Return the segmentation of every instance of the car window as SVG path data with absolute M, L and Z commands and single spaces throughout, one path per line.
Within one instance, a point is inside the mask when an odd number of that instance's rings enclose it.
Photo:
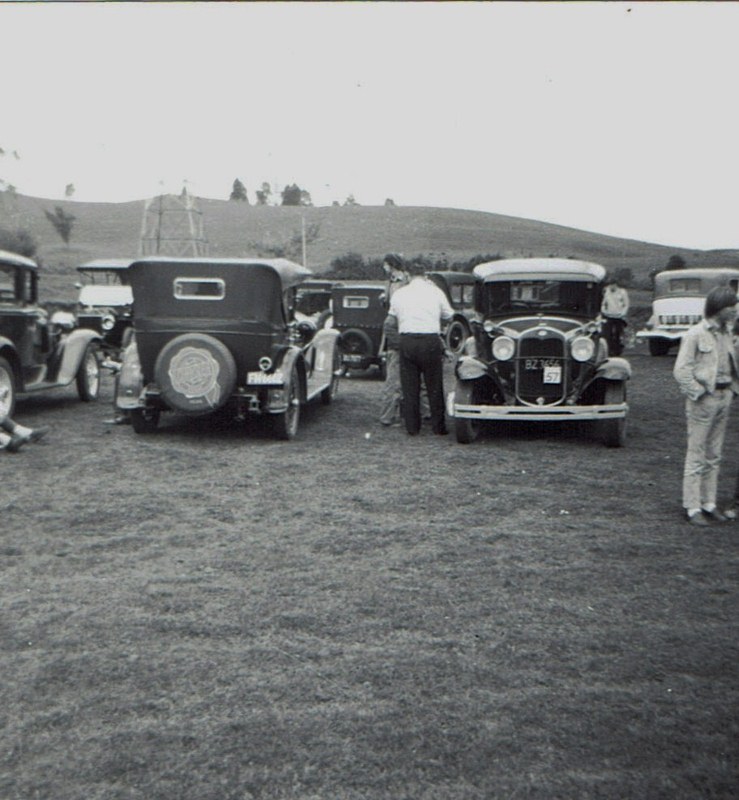
M 462 286 L 462 302 L 466 305 L 471 305 L 474 300 L 474 284 L 466 284 Z
M 701 293 L 701 282 L 700 278 L 672 278 L 669 282 L 670 293 L 675 294 L 692 294 Z
M 222 300 L 225 296 L 225 280 L 218 278 L 200 278 L 178 277 L 174 279 L 174 297 L 181 300 Z
M 487 285 L 487 312 L 493 315 L 521 311 L 571 313 L 580 315 L 595 316 L 599 307 L 598 287 L 595 283 L 579 281 L 533 280 L 495 282 Z
M 0 301 L 15 300 L 15 269 L 7 267 L 0 267 Z
M 369 296 L 351 295 L 344 295 L 342 303 L 343 308 L 362 309 L 369 308 Z

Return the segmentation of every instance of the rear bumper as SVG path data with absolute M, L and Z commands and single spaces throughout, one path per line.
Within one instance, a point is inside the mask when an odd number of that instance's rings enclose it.
M 674 330 L 676 329 L 666 330 L 659 329 L 651 330 L 641 330 L 636 333 L 634 337 L 638 340 L 660 339 L 678 342 L 680 340 L 688 329 L 687 325 L 685 328 Z
M 566 405 L 546 407 L 456 404 L 453 393 L 448 396 L 447 410 L 449 417 L 492 421 L 499 420 L 544 421 L 554 422 L 561 421 L 581 421 L 625 418 L 629 408 L 628 403 L 588 406 Z

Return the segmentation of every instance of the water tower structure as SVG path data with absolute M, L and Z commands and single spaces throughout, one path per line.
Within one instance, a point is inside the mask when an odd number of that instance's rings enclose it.
M 164 255 L 179 257 L 190 257 L 205 256 L 209 255 L 209 244 L 205 234 L 203 216 L 196 199 L 185 187 L 180 195 L 164 194 L 153 197 L 146 201 L 143 216 L 139 249 L 139 256 Z

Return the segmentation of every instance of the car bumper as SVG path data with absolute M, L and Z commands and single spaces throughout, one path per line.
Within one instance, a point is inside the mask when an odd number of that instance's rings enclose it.
M 625 418 L 629 408 L 628 403 L 589 406 L 565 405 L 546 407 L 456 404 L 453 393 L 448 397 L 447 414 L 453 418 L 463 418 L 487 421 L 508 420 L 557 422 L 558 421 L 581 421 Z
M 640 330 L 635 334 L 635 338 L 639 340 L 658 339 L 674 341 L 679 341 L 688 329 L 688 327 L 684 327 L 686 328 L 665 330 L 661 329 L 649 330 Z

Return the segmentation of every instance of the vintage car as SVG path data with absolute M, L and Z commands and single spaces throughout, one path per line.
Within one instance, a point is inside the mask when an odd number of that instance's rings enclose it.
M 333 312 L 332 322 L 333 328 L 339 332 L 342 364 L 345 371 L 352 370 L 366 370 L 373 366 L 378 366 L 379 376 L 384 381 L 386 373 L 383 324 L 388 312 L 388 302 L 387 285 L 383 283 L 357 283 L 336 285 L 332 291 L 331 305 Z
M 644 328 L 636 333 L 637 340 L 648 342 L 650 354 L 654 356 L 665 356 L 672 346 L 679 345 L 682 336 L 689 327 L 702 319 L 706 295 L 712 288 L 722 285 L 730 285 L 736 291 L 739 284 L 739 269 L 731 268 L 700 268 L 694 269 L 666 270 L 655 275 L 652 314 Z
M 80 400 L 91 401 L 98 399 L 100 384 L 99 351 L 102 339 L 95 330 L 75 327 L 74 316 L 63 311 L 57 312 L 49 318 L 45 309 L 38 304 L 38 266 L 33 260 L 7 251 L 0 251 L 0 415 L 13 415 L 17 395 L 48 390 L 69 385 L 75 380 Z
M 479 314 L 475 306 L 475 287 L 479 280 L 473 273 L 449 271 L 435 271 L 427 273 L 427 277 L 435 283 L 445 292 L 454 311 L 454 315 L 447 325 L 445 331 L 445 339 L 448 350 L 455 355 L 461 354 L 465 341 L 470 337 L 472 321 L 479 321 Z
M 337 331 L 317 329 L 314 324 L 295 320 L 295 290 L 311 275 L 310 271 L 285 259 L 227 259 L 146 257 L 132 263 L 129 270 L 135 305 L 134 341 L 125 349 L 116 392 L 116 408 L 129 414 L 136 433 L 155 431 L 162 412 L 170 411 L 197 417 L 218 411 L 243 419 L 249 413 L 267 416 L 278 439 L 291 439 L 297 434 L 301 405 L 319 397 L 324 404 L 330 404 L 337 390 L 341 366 Z
M 601 334 L 600 306 L 606 270 L 599 264 L 560 258 L 506 259 L 477 265 L 473 271 L 481 281 L 476 298 L 481 321 L 472 323 L 472 335 L 465 344 L 465 352 L 456 363 L 456 384 L 448 399 L 448 414 L 453 418 L 458 442 L 471 443 L 477 436 L 481 421 L 591 421 L 597 424 L 601 438 L 609 446 L 624 446 L 627 410 L 626 383 L 630 376 L 630 364 L 621 357 L 608 357 L 607 346 Z
M 77 267 L 77 271 L 84 277 L 84 282 L 76 284 L 79 290 L 77 315 L 78 325 L 98 331 L 102 338 L 102 349 L 105 356 L 115 361 L 120 360 L 122 350 L 129 342 L 133 332 L 132 323 L 132 309 L 133 297 L 127 274 L 131 259 L 118 259 L 95 259 Z

